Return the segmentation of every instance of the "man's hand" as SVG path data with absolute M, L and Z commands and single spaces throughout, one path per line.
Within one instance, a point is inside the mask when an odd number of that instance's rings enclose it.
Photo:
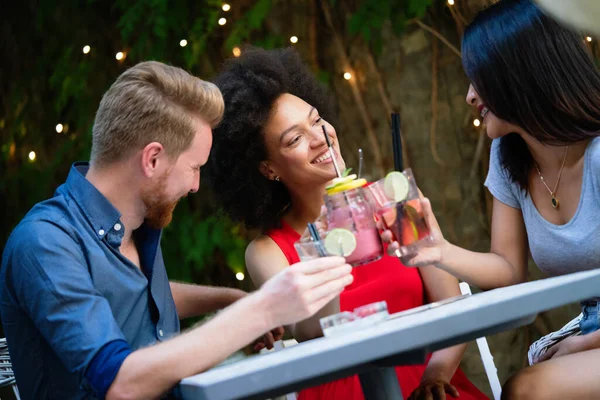
M 270 326 L 290 325 L 309 318 L 340 294 L 353 280 L 351 273 L 352 267 L 345 263 L 345 259 L 341 257 L 324 257 L 295 264 L 283 270 L 267 281 L 257 293 L 261 295 L 268 305 L 265 310 Z
M 554 359 L 563 356 L 584 351 L 591 349 L 588 342 L 588 338 L 585 336 L 572 336 L 563 340 L 551 347 L 539 358 L 538 362 L 542 362 L 550 359 Z
M 452 397 L 456 398 L 460 396 L 458 390 L 452 385 L 450 383 L 443 380 L 426 380 L 421 382 L 420 386 L 413 391 L 407 400 L 446 400 L 446 393 L 450 394 Z
M 253 351 L 258 352 L 264 348 L 271 349 L 273 348 L 276 341 L 281 340 L 284 334 L 284 327 L 278 327 L 265 334 L 254 343 Z

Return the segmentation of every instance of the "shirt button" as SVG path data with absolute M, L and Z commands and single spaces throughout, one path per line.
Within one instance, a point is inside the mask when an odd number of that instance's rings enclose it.
M 159 336 L 163 337 L 163 331 L 161 330 L 159 330 Z
M 102 236 L 106 233 L 105 232 L 103 229 L 100 229 L 98 232 L 99 235 Z
M 117 223 L 114 226 L 115 231 L 120 231 L 122 227 L 121 224 Z

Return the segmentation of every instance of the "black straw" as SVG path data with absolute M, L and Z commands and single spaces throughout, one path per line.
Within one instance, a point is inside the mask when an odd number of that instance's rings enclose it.
M 321 239 L 317 229 L 314 223 L 308 223 L 308 229 L 311 236 L 314 242 L 318 253 L 320 257 L 326 257 L 326 254 L 321 242 Z
M 402 144 L 401 137 L 401 132 L 400 117 L 398 113 L 392 113 L 391 116 L 392 129 L 391 130 L 394 161 L 394 167 L 396 171 L 402 171 L 403 169 Z
M 322 128 L 326 141 L 328 147 L 331 148 L 331 143 L 329 137 L 327 133 L 326 128 L 323 124 L 322 127 Z

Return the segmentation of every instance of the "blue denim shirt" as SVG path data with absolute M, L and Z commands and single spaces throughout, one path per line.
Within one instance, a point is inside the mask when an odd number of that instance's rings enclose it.
M 160 248 L 161 231 L 142 226 L 134 232 L 142 269 L 138 268 L 121 254 L 119 250 L 124 230 L 119 211 L 84 177 L 89 167 L 87 163 L 74 163 L 66 182 L 57 189 L 54 197 L 35 206 L 12 232 L 4 250 L 0 275 L 0 312 L 19 389 L 24 399 L 71 399 L 94 398 L 95 394 L 86 378 L 86 371 L 100 350 L 112 343 L 125 340 L 133 351 L 166 339 L 179 332 L 179 323 Z

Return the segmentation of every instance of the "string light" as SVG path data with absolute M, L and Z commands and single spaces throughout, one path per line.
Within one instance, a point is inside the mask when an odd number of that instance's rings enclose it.
M 236 273 L 236 279 L 240 281 L 243 281 L 245 277 L 244 273 L 240 272 Z
M 455 2 L 454 0 L 447 0 L 448 5 L 452 6 L 456 3 Z
M 238 46 L 234 47 L 232 51 L 234 56 L 235 57 L 239 57 L 241 54 L 241 50 Z
M 84 54 L 88 54 L 90 52 L 91 48 L 89 45 L 85 45 L 87 46 L 84 46 L 82 51 L 83 51 Z
M 231 8 L 229 4 L 225 3 L 222 6 L 222 10 L 226 12 L 230 10 Z
M 179 44 L 180 44 L 181 47 L 185 47 L 187 44 L 187 40 L 183 39 L 184 40 L 181 40 Z
M 479 127 L 481 125 L 481 121 L 478 119 L 474 119 L 473 124 L 475 127 Z
M 352 74 L 349 72 L 345 72 L 343 75 L 344 79 L 349 80 L 352 78 Z
M 226 18 L 221 18 L 218 20 L 218 24 L 222 26 L 225 25 L 227 21 Z
M 59 133 L 63 132 L 63 128 L 64 128 L 62 124 L 58 123 L 60 124 L 57 124 L 55 128 L 57 133 Z
M 586 38 L 587 42 L 591 42 L 592 41 L 592 37 L 588 36 Z
M 125 57 L 125 53 L 123 52 L 117 52 L 115 58 L 116 56 L 116 59 L 120 61 L 124 59 Z
M 34 151 L 30 151 L 28 155 L 28 157 L 31 162 L 35 161 L 36 157 L 36 153 Z
M 296 36 L 291 36 L 290 38 L 290 42 L 294 44 L 298 42 L 298 37 Z

